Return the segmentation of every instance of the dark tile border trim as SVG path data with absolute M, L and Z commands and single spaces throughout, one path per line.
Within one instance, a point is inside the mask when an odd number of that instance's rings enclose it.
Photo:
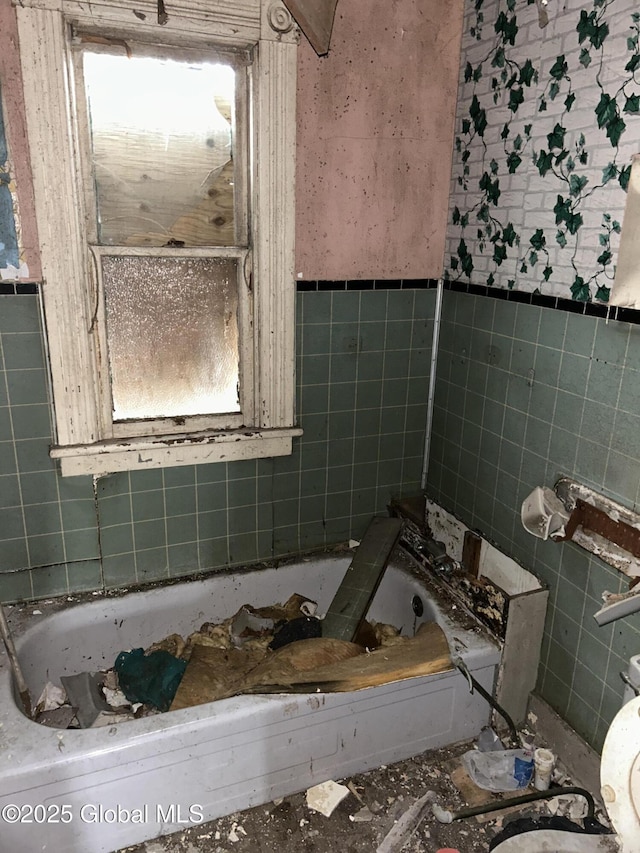
M 39 292 L 39 283 L 12 282 L 0 282 L 0 295 L 36 294 Z
M 610 306 L 604 303 L 594 302 L 585 302 L 541 294 L 515 290 L 509 290 L 481 285 L 456 281 L 444 281 L 445 290 L 495 298 L 521 304 L 527 304 L 556 309 L 579 314 L 610 319 L 640 325 L 640 310 Z
M 327 281 L 323 280 L 313 281 L 297 281 L 297 292 L 353 291 L 405 290 L 414 289 L 436 289 L 438 279 L 388 279 L 390 280 L 359 280 Z

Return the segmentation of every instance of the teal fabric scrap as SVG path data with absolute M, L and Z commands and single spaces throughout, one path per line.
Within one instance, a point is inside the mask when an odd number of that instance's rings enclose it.
M 187 663 L 163 650 L 158 650 L 146 655 L 141 647 L 128 652 L 122 651 L 116 659 L 114 667 L 118 675 L 120 688 L 128 700 L 133 703 L 141 702 L 152 706 L 161 711 L 168 711 L 183 676 Z

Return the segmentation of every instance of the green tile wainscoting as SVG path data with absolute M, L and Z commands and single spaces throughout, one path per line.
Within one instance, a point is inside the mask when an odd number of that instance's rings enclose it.
M 0 595 L 3 600 L 30 599 L 74 591 L 117 587 L 259 561 L 360 538 L 373 514 L 384 512 L 390 498 L 420 490 L 435 294 L 428 280 L 412 286 L 412 282 L 314 283 L 313 291 L 303 288 L 297 298 L 297 407 L 304 434 L 289 457 L 115 474 L 93 482 L 92 477 L 60 478 L 48 454 L 52 436 L 48 385 L 37 295 L 0 295 L 0 548 Z
M 390 497 L 419 492 L 435 294 L 434 289 L 315 289 L 298 293 L 298 412 L 304 432 L 291 457 L 119 474 L 99 479 L 95 487 L 91 478 L 59 478 L 48 456 L 51 431 L 37 295 L 0 296 L 0 490 L 1 590 L 4 600 L 31 599 L 66 592 L 118 587 L 267 559 L 360 537 L 374 512 L 383 512 Z M 444 297 L 428 489 L 429 495 L 549 584 L 551 592 L 538 691 L 588 742 L 599 748 L 623 693 L 619 673 L 640 649 L 640 617 L 635 616 L 599 629 L 593 619 L 603 590 L 625 588 L 618 573 L 574 545 L 540 542 L 524 532 L 519 519 L 521 501 L 536 484 L 550 485 L 566 473 L 631 506 L 637 502 L 640 479 L 640 326 L 572 312 L 568 299 L 550 308 L 486 289 L 481 293 L 463 292 L 448 284 Z
M 561 475 L 569 475 L 628 506 L 638 506 L 640 495 L 640 325 L 453 290 L 444 295 L 427 493 L 437 502 L 460 517 L 470 528 L 476 528 L 551 587 L 538 689 L 543 697 L 590 743 L 600 750 L 608 727 L 620 704 L 624 685 L 618 673 L 627 668 L 629 656 L 640 652 L 640 614 L 600 628 L 593 618 L 604 590 L 625 591 L 627 578 L 576 545 L 539 541 L 526 532 L 520 522 L 520 504 L 536 485 L 552 486 Z

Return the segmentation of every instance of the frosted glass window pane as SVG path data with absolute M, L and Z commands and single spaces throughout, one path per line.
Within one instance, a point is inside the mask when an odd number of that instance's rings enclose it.
M 230 65 L 179 61 L 149 57 L 129 57 L 84 51 L 83 71 L 88 100 L 92 163 L 97 203 L 98 241 L 101 245 L 158 246 L 170 245 L 197 246 L 238 245 L 234 211 L 234 177 L 233 124 L 236 74 Z
M 238 412 L 239 357 L 237 311 L 237 259 L 136 257 L 104 256 L 102 260 L 109 362 L 111 375 L 114 421 L 138 419 Z

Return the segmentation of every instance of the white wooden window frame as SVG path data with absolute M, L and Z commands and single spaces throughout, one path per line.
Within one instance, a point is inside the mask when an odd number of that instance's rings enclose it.
M 105 474 L 115 471 L 284 455 L 291 452 L 292 438 L 302 432 L 295 424 L 295 337 L 294 212 L 297 31 L 288 10 L 277 0 L 177 0 L 168 6 L 169 20 L 163 27 L 157 23 L 157 4 L 148 0 L 125 7 L 114 0 L 86 3 L 75 0 L 25 0 L 16 8 L 43 275 L 43 295 L 52 380 L 57 438 L 50 455 L 59 460 L 62 475 Z M 108 379 L 102 329 L 96 327 L 95 267 L 88 239 L 82 164 L 71 75 L 71 43 L 73 30 L 90 31 L 114 39 L 137 39 L 161 45 L 206 51 L 208 47 L 253 50 L 249 169 L 252 272 L 251 308 L 243 322 L 250 326 L 249 345 L 252 349 L 250 421 L 221 428 L 196 418 L 188 432 L 137 430 L 113 428 L 103 406 Z

